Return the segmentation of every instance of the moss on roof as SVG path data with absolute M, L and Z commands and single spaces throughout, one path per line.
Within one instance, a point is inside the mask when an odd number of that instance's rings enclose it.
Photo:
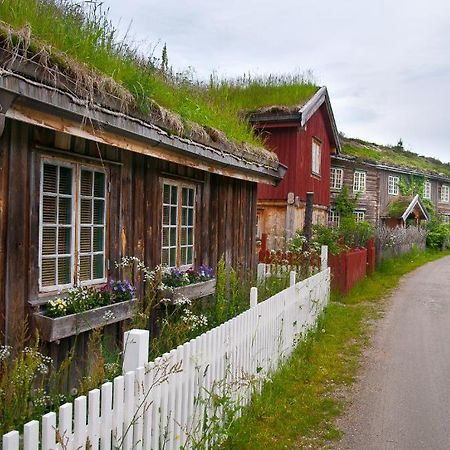
M 0 47 L 10 55 L 0 61 L 1 66 L 17 69 L 21 56 L 41 66 L 48 75 L 45 82 L 57 79 L 61 82 L 60 74 L 67 78 L 67 86 L 81 97 L 103 102 L 103 106 L 113 107 L 148 120 L 173 133 L 239 155 L 246 159 L 261 161 L 273 166 L 277 164 L 277 156 L 265 148 L 261 139 L 254 132 L 243 112 L 275 104 L 293 105 L 302 103 L 314 94 L 315 87 L 307 78 L 300 76 L 288 76 L 244 77 L 232 80 L 211 80 L 210 84 L 197 81 L 187 74 L 174 75 L 169 71 L 161 69 L 161 63 L 157 58 L 145 58 L 130 43 L 118 39 L 116 30 L 98 2 L 86 2 L 88 9 L 70 0 L 0 0 Z
M 388 165 L 400 168 L 411 169 L 426 174 L 442 175 L 450 177 L 450 164 L 441 162 L 437 158 L 422 156 L 398 146 L 385 146 L 356 139 L 341 137 L 342 153 L 344 155 L 352 156 L 362 161 Z

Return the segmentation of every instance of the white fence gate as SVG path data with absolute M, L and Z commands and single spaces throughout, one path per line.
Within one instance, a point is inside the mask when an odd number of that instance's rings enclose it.
M 216 433 L 231 407 L 239 414 L 239 407 L 247 405 L 251 396 L 291 353 L 300 339 L 315 325 L 318 317 L 328 302 L 330 290 L 330 271 L 324 264 L 320 273 L 295 284 L 295 276 L 291 273 L 291 286 L 263 302 L 256 305 L 256 288 L 252 288 L 251 308 L 238 316 L 175 349 L 152 362 L 148 363 L 148 331 L 133 330 L 127 334 L 124 367 L 133 369 L 96 389 L 60 407 L 58 414 L 52 412 L 43 416 L 40 422 L 32 421 L 26 424 L 22 436 L 16 430 L 2 436 L 3 450 L 16 450 L 22 447 L 26 450 L 51 449 L 71 450 L 88 449 L 109 450 L 113 448 L 167 450 L 193 447 L 193 443 L 203 442 L 205 449 L 221 438 Z

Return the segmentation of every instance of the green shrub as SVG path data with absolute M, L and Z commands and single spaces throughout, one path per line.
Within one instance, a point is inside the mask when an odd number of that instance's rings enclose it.
M 351 248 L 360 247 L 364 247 L 369 239 L 374 236 L 374 229 L 372 225 L 364 221 L 360 222 L 356 222 L 353 217 L 346 217 L 341 220 L 341 224 L 339 228 L 339 234 L 342 238 L 346 246 Z
M 450 226 L 442 221 L 442 218 L 436 217 L 431 220 L 426 226 L 427 230 L 427 246 L 433 249 L 441 249 L 443 250 L 450 247 Z

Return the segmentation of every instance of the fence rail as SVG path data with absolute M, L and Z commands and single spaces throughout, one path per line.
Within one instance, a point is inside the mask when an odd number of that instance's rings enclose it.
M 125 375 L 120 376 L 70 403 L 61 406 L 58 413 L 47 413 L 40 422 L 34 421 L 25 424 L 22 436 L 16 431 L 3 435 L 3 450 L 16 450 L 22 447 L 26 450 L 50 449 L 73 450 L 83 449 L 108 450 L 113 448 L 134 449 L 168 449 L 189 448 L 203 439 L 206 448 L 218 440 L 220 436 L 208 434 L 224 421 L 230 405 L 236 410 L 249 402 L 251 396 L 291 353 L 302 336 L 313 327 L 329 299 L 330 285 L 330 270 L 326 267 L 326 257 L 321 272 L 295 284 L 295 274 L 291 274 L 291 286 L 262 303 L 256 303 L 257 290 L 252 289 L 250 309 L 218 327 L 175 349 L 152 362 L 147 362 L 148 348 L 148 332 L 134 329 L 126 335 L 124 362 Z

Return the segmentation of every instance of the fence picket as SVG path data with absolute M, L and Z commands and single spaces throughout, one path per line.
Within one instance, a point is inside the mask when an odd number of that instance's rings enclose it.
M 284 275 L 290 273 L 291 286 L 261 303 L 256 302 L 256 288 L 252 290 L 251 308 L 216 328 L 180 346 L 148 364 L 143 350 L 148 346 L 143 340 L 147 334 L 134 330 L 130 335 L 139 336 L 139 341 L 134 339 L 140 350 L 138 357 L 128 348 L 127 365 L 134 368 L 101 387 L 90 391 L 87 399 L 83 395 L 60 407 L 58 416 L 53 412 L 42 416 L 40 434 L 38 420 L 24 425 L 23 450 L 85 450 L 109 450 L 114 448 L 144 450 L 191 448 L 203 438 L 206 449 L 217 444 L 216 436 L 210 436 L 208 417 L 223 423 L 225 407 L 211 404 L 211 396 L 227 395 L 238 407 L 249 404 L 252 392 L 260 390 L 263 382 L 285 360 L 290 356 L 300 337 L 313 327 L 319 315 L 328 302 L 330 293 L 330 269 L 326 267 L 326 253 L 322 251 L 322 271 L 302 281 L 293 283 L 296 267 L 289 263 L 285 266 L 265 264 L 258 269 L 259 281 L 263 282 L 268 273 Z M 20 450 L 20 436 L 16 430 L 2 436 L 3 450 Z M 132 367 L 141 363 L 143 367 Z

